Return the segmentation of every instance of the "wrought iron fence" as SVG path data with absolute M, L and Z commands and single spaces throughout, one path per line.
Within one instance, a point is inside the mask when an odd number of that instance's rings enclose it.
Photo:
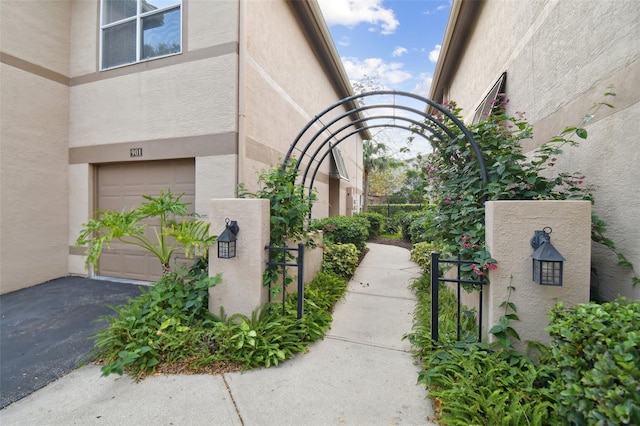
M 439 288 L 441 282 L 457 283 L 457 292 L 456 296 L 457 302 L 457 326 L 456 339 L 461 341 L 461 325 L 462 313 L 461 292 L 463 284 L 471 287 L 479 291 L 478 321 L 478 342 L 482 342 L 482 328 L 483 302 L 483 288 L 487 284 L 484 279 L 476 280 L 465 279 L 461 278 L 461 269 L 462 265 L 471 265 L 476 262 L 463 260 L 459 257 L 456 259 L 440 259 L 438 251 L 431 254 L 431 337 L 434 344 L 438 342 L 439 338 Z M 445 278 L 440 276 L 440 264 L 453 264 L 456 269 L 456 278 Z
M 268 266 L 282 267 L 282 310 L 284 316 L 285 312 L 287 279 L 286 267 L 295 267 L 298 269 L 297 280 L 297 318 L 301 319 L 303 315 L 304 295 L 304 253 L 305 243 L 299 243 L 297 248 L 284 246 L 267 246 L 266 249 L 269 250 L 269 261 L 266 262 Z M 291 262 L 287 262 L 289 256 L 286 255 L 290 252 L 297 252 L 297 256 L 294 257 L 295 263 Z M 269 285 L 269 300 L 271 303 L 271 282 Z M 276 253 L 281 252 L 282 256 L 273 256 L 274 251 Z M 283 260 L 281 261 L 272 261 L 273 258 Z

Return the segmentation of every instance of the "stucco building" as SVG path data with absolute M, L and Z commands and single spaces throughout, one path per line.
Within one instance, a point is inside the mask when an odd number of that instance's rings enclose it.
M 454 0 L 431 90 L 430 98 L 439 102 L 454 100 L 462 107 L 467 123 L 473 122 L 497 92 L 503 92 L 509 100 L 507 112 L 523 111 L 534 128 L 534 138 L 523 142 L 524 152 L 530 152 L 568 126 L 585 126 L 589 137 L 576 148 L 567 147 L 555 166 L 559 172 L 579 171 L 586 176 L 585 183 L 594 187 L 595 201 L 592 211 L 608 224 L 607 236 L 640 272 L 640 198 L 636 195 L 640 186 L 640 152 L 638 146 L 640 103 L 640 9 L 634 0 L 603 1 L 543 0 L 522 1 L 502 0 L 473 1 Z M 631 287 L 631 270 L 617 266 L 616 254 L 595 242 L 592 246 L 592 284 L 598 284 L 601 296 L 609 300 L 619 295 L 640 299 L 640 286 Z M 584 125 L 582 120 L 594 103 L 605 101 L 614 105 L 614 109 L 602 108 Z M 604 98 L 606 92 L 616 92 L 615 98 Z
M 74 246 L 82 225 L 99 210 L 129 208 L 142 201 L 141 194 L 158 194 L 161 188 L 185 194 L 183 200 L 193 203 L 194 212 L 207 214 L 211 198 L 235 198 L 239 182 L 251 190 L 257 187 L 259 172 L 281 162 L 295 136 L 316 113 L 353 92 L 315 0 L 304 1 L 176 0 L 3 0 L 0 4 L 1 139 L 0 290 L 4 293 L 70 274 L 86 274 L 82 248 Z M 351 213 L 353 205 L 348 197 L 362 193 L 362 140 L 368 137 L 363 129 L 340 147 L 349 180 L 340 179 L 329 161 L 323 165 L 316 183 L 319 199 L 314 208 L 314 217 Z M 140 252 L 115 249 L 105 253 L 95 274 L 146 280 L 160 273 Z

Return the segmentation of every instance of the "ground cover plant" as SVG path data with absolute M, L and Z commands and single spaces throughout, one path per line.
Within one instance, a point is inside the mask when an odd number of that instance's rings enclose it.
M 96 334 L 96 357 L 102 364 L 103 375 L 128 373 L 139 378 L 156 371 L 205 372 L 225 371 L 277 365 L 297 353 L 304 352 L 307 346 L 322 337 L 331 324 L 333 306 L 346 292 L 347 280 L 332 274 L 320 273 L 305 288 L 304 317 L 297 319 L 297 295 L 288 295 L 284 305 L 277 303 L 268 304 L 253 312 L 251 316 L 236 314 L 227 316 L 223 310 L 219 315 L 212 315 L 207 308 L 208 288 L 220 282 L 220 277 L 210 278 L 194 272 L 182 270 L 165 276 L 154 286 L 126 304 L 113 308 L 116 315 L 100 318 L 108 323 L 108 327 Z

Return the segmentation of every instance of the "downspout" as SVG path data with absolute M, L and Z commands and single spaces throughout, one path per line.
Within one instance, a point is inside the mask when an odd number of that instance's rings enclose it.
M 237 151 L 236 174 L 236 192 L 238 185 L 244 183 L 243 171 L 244 169 L 244 161 L 246 153 L 245 104 L 245 77 L 246 73 L 245 68 L 247 52 L 247 47 L 245 31 L 246 25 L 246 0 L 240 0 L 238 4 L 238 61 L 237 82 L 238 86 L 237 91 Z

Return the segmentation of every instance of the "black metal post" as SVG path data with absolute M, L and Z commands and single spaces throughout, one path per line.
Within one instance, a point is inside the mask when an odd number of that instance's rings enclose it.
M 457 272 L 457 281 L 458 279 L 457 286 L 457 341 L 460 341 L 461 329 L 461 284 L 460 279 L 461 281 L 461 257 L 458 253 Z
M 287 255 L 286 246 L 282 248 L 283 261 L 282 270 L 283 279 L 282 286 L 282 315 L 284 316 L 286 313 L 286 269 Z
M 305 243 L 299 243 L 298 246 L 298 284 L 297 307 L 297 318 L 301 319 L 303 315 L 304 288 L 304 253 Z
M 478 336 L 478 342 L 482 342 L 482 332 L 483 310 L 483 291 L 484 285 L 480 285 L 479 309 L 479 314 L 478 329 L 479 327 Z
M 439 277 L 438 266 L 439 252 L 432 252 L 431 255 L 431 338 L 433 344 L 437 344 L 439 337 L 438 321 L 439 299 Z

